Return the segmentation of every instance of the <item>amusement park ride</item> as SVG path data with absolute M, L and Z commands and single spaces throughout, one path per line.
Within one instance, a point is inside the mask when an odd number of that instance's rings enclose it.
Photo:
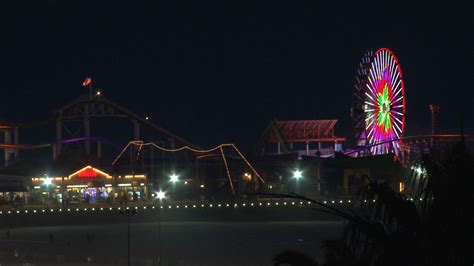
M 393 153 L 396 158 L 403 162 L 408 162 L 410 153 L 418 152 L 429 146 L 433 146 L 435 142 L 442 143 L 461 140 L 462 136 L 465 140 L 473 140 L 473 136 L 457 134 L 436 134 L 437 126 L 436 115 L 439 110 L 438 105 L 430 105 L 432 130 L 431 135 L 404 136 L 406 111 L 406 104 L 405 87 L 401 68 L 397 58 L 392 51 L 387 48 L 379 48 L 381 49 L 368 51 L 361 60 L 357 73 L 352 101 L 351 113 L 358 147 L 352 150 L 345 151 L 346 155 L 364 156 Z
M 394 53 L 386 48 L 368 51 L 363 57 L 358 68 L 352 100 L 351 112 L 357 145 L 354 149 L 342 150 L 340 143 L 346 139 L 334 135 L 334 127 L 338 120 L 271 121 L 259 142 L 256 155 L 263 155 L 265 151 L 265 144 L 276 143 L 278 153 L 294 153 L 294 145 L 304 144 L 303 156 L 333 157 L 336 152 L 353 157 L 392 154 L 402 162 L 406 160 L 408 155 L 420 145 L 431 145 L 435 142 L 457 141 L 461 139 L 461 134 L 435 134 L 435 116 L 439 109 L 436 105 L 431 106 L 433 129 L 430 135 L 412 136 L 405 136 L 406 98 L 404 81 L 400 65 Z M 131 150 L 130 154 L 139 154 L 143 147 L 151 145 L 165 152 L 171 152 L 187 149 L 196 153 L 208 153 L 212 156 L 222 157 L 230 180 L 230 175 L 223 147 L 236 151 L 239 158 L 244 160 L 259 179 L 263 180 L 234 144 L 225 144 L 206 151 L 152 122 L 146 117 L 142 117 L 107 99 L 99 92 L 94 94 L 85 95 L 56 111 L 53 116 L 46 120 L 29 124 L 14 123 L 0 124 L 0 130 L 4 136 L 4 142 L 0 143 L 0 147 L 4 152 L 4 164 L 7 165 L 19 157 L 19 150 L 51 148 L 54 160 L 61 156 L 67 143 L 81 142 L 87 156 L 91 155 L 91 142 L 97 143 L 97 157 L 102 158 L 102 143 L 118 145 L 104 138 L 96 137 L 92 133 L 90 119 L 124 118 L 131 122 L 133 133 L 126 148 Z M 55 140 L 47 144 L 35 145 L 20 144 L 19 131 L 28 128 L 35 128 L 52 123 L 55 127 Z M 142 128 L 152 129 L 159 137 L 161 144 L 143 142 L 140 132 Z M 322 143 L 335 144 L 331 149 L 322 147 Z M 464 135 L 465 140 L 473 140 L 472 136 Z
M 58 110 L 50 118 L 36 123 L 22 124 L 11 123 L 6 125 L 0 125 L 0 129 L 4 134 L 4 143 L 0 144 L 0 148 L 4 150 L 4 164 L 8 165 L 12 157 L 17 158 L 20 150 L 35 149 L 51 147 L 54 160 L 61 155 L 63 146 L 66 144 L 74 142 L 83 142 L 86 155 L 91 155 L 91 141 L 97 142 L 97 157 L 102 157 L 102 143 L 114 144 L 114 142 L 100 137 L 96 137 L 91 134 L 91 127 L 90 123 L 91 119 L 117 118 L 121 118 L 129 120 L 133 127 L 133 133 L 132 140 L 140 140 L 140 128 L 149 128 L 156 132 L 167 146 L 172 147 L 176 145 L 183 146 L 198 147 L 193 144 L 150 121 L 147 117 L 142 117 L 119 105 L 107 99 L 102 95 L 98 93 L 93 95 L 85 95 Z M 37 128 L 48 124 L 54 124 L 56 128 L 56 140 L 51 143 L 36 145 L 19 144 L 19 129 Z
M 389 49 L 383 48 L 376 51 L 368 51 L 362 59 L 357 74 L 351 112 L 356 133 L 357 144 L 362 147 L 372 145 L 388 139 L 398 139 L 402 137 L 404 132 L 406 111 L 405 90 L 401 69 L 397 59 Z M 363 151 L 372 154 L 382 154 L 392 152 L 398 156 L 400 153 L 400 142 L 394 141 L 374 146 Z
M 355 132 L 356 148 L 343 151 L 344 155 L 355 157 L 361 157 L 386 154 L 392 154 L 401 162 L 409 161 L 410 154 L 419 152 L 436 143 L 443 143 L 461 140 L 461 134 L 437 134 L 437 127 L 436 115 L 440 108 L 436 105 L 429 105 L 432 117 L 432 131 L 430 135 L 403 136 L 405 132 L 406 102 L 405 87 L 401 68 L 397 58 L 392 51 L 386 48 L 375 50 L 369 50 L 363 57 L 356 72 L 355 87 L 352 98 L 351 114 Z M 334 156 L 335 152 L 342 151 L 337 145 L 347 139 L 334 136 L 334 127 L 338 120 L 274 121 L 266 127 L 256 149 L 258 155 L 268 154 L 300 153 L 300 155 L 315 156 L 325 158 Z M 277 152 L 270 153 L 265 150 L 265 144 L 272 144 L 277 143 Z M 293 143 L 305 143 L 305 149 L 299 150 L 293 147 Z M 322 143 L 334 143 L 334 148 L 322 148 Z M 310 143 L 317 143 L 316 149 L 310 149 Z M 472 136 L 464 135 L 465 140 L 472 140 Z

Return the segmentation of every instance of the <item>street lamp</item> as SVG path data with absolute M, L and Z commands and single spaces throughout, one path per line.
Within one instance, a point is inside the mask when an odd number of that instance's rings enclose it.
M 128 209 L 128 206 L 126 210 L 120 210 L 120 214 L 126 214 L 127 216 L 127 264 L 128 266 L 132 265 L 130 263 L 130 216 L 133 215 L 137 214 L 137 211 L 134 209 Z
M 303 172 L 298 169 L 295 169 L 293 173 L 293 178 L 297 180 L 301 179 L 303 177 L 302 173 Z
M 173 172 L 170 176 L 170 182 L 175 183 L 179 181 L 179 176 L 174 173 Z
M 159 191 L 158 193 L 157 191 L 157 196 L 156 197 L 160 200 L 164 199 L 166 197 L 165 192 L 161 191 Z
M 52 179 L 53 178 L 45 177 L 43 184 L 43 185 L 48 186 L 52 184 Z

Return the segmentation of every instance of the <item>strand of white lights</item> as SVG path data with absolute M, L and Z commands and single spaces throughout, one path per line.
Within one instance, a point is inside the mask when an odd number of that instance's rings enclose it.
M 285 201 L 283 202 L 275 202 L 272 205 L 271 202 L 257 202 L 258 206 L 268 206 L 293 205 L 297 205 L 294 201 L 290 203 Z M 103 211 L 107 209 L 111 211 L 115 210 L 121 210 L 123 207 L 101 207 L 97 209 L 94 207 L 90 208 L 83 208 L 82 210 L 85 212 L 90 211 L 94 211 L 98 210 Z M 211 208 L 216 205 L 219 207 L 230 207 L 230 203 L 212 203 L 208 204 L 201 204 L 201 208 Z M 25 213 L 29 213 L 29 210 L 11 210 L 9 211 L 0 211 L 0 214 L 7 214 L 18 213 L 16 214 Z M 236 208 L 238 207 L 255 206 L 256 203 L 251 202 L 249 203 L 234 203 L 232 207 Z M 147 206 L 142 206 L 143 210 L 159 208 L 163 209 L 162 205 L 155 206 L 151 205 L 149 209 Z M 51 208 L 53 209 L 49 209 L 48 213 L 61 212 L 64 210 L 60 208 L 58 209 Z M 40 211 L 46 214 L 47 210 L 43 209 L 37 210 L 35 209 L 31 210 L 30 208 L 31 213 L 36 213 Z M 177 205 L 168 205 L 168 209 L 172 209 L 174 208 L 178 209 L 183 206 Z M 334 200 L 328 201 L 324 199 L 323 203 L 327 204 L 329 203 L 334 204 L 337 202 Z M 127 207 L 124 208 L 128 210 L 132 208 L 137 210 L 141 207 L 135 206 Z M 344 204 L 345 200 L 338 200 L 338 203 Z M 76 212 L 80 212 L 82 209 L 75 208 Z M 302 205 L 305 203 L 301 200 L 298 205 Z M 68 207 L 67 212 L 71 212 L 73 210 Z M 310 201 L 306 201 L 308 205 L 313 203 Z M 413 201 L 413 198 L 407 198 L 407 200 Z M 182 205 L 187 209 L 189 205 Z M 198 206 L 194 204 L 192 207 L 195 208 Z M 347 200 L 347 203 L 351 203 L 351 200 Z M 424 198 L 419 198 L 420 202 Z M 376 199 L 371 201 L 376 202 Z M 364 202 L 368 202 L 365 199 Z

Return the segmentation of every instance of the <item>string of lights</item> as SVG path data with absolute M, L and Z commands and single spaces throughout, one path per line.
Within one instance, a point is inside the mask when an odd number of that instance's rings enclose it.
M 230 147 L 238 153 L 240 157 L 264 185 L 265 181 L 263 179 L 238 148 L 233 144 L 221 144 L 213 148 L 209 149 L 198 149 L 187 146 L 183 146 L 178 148 L 174 148 L 172 149 L 161 146 L 153 142 L 146 143 L 142 141 L 130 141 L 122 150 L 111 164 L 114 165 L 120 159 L 127 149 L 133 145 L 138 147 L 136 158 L 137 160 L 141 151 L 144 146 L 151 146 L 165 152 L 173 152 L 190 151 L 196 153 L 202 154 L 211 153 L 219 150 L 221 156 L 223 160 L 226 170 L 227 175 L 233 195 L 235 192 L 232 181 L 225 153 L 223 148 Z
M 257 202 L 235 203 L 223 203 L 225 202 L 217 203 L 194 203 L 172 204 L 161 204 L 142 206 L 111 207 L 94 207 L 86 208 L 88 207 L 78 208 L 50 208 L 28 209 L 19 209 L 1 210 L 0 215 L 15 214 L 26 214 L 49 213 L 72 213 L 70 212 L 80 213 L 102 211 L 116 211 L 133 209 L 138 210 L 146 210 L 169 209 L 167 210 L 176 209 L 184 209 L 221 208 L 264 207 L 278 207 L 305 206 L 315 204 L 310 201 L 273 201 L 271 202 Z M 325 199 L 324 204 L 338 204 L 351 203 L 351 201 L 335 200 L 330 201 Z
M 152 204 L 145 206 L 105 207 L 107 206 L 100 207 L 64 208 L 56 208 L 20 209 L 0 210 L 0 215 L 23 214 L 42 214 L 65 213 L 86 213 L 95 212 L 129 210 L 131 209 L 148 211 L 157 210 L 198 209 L 203 209 L 240 208 L 269 207 L 304 207 L 312 205 L 315 205 L 315 202 L 307 201 L 259 201 L 255 202 L 227 203 L 223 202 L 219 203 L 198 203 L 166 204 Z M 332 205 L 349 205 L 356 202 L 349 200 L 331 200 L 327 199 L 316 202 L 317 203 Z M 424 198 L 406 198 L 407 201 L 422 201 Z M 365 200 L 364 200 L 361 204 L 370 202 Z M 375 198 L 372 202 L 376 202 Z

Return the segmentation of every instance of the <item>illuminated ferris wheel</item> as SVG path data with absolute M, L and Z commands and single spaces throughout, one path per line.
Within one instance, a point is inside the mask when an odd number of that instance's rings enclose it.
M 368 146 L 367 150 L 372 154 L 377 154 L 394 153 L 398 156 L 400 149 L 400 142 L 398 139 L 402 137 L 404 131 L 406 106 L 405 101 L 405 90 L 399 63 L 392 51 L 386 48 L 368 51 L 364 56 L 358 68 L 353 96 L 351 109 L 354 126 L 356 133 L 356 137 L 359 146 Z

